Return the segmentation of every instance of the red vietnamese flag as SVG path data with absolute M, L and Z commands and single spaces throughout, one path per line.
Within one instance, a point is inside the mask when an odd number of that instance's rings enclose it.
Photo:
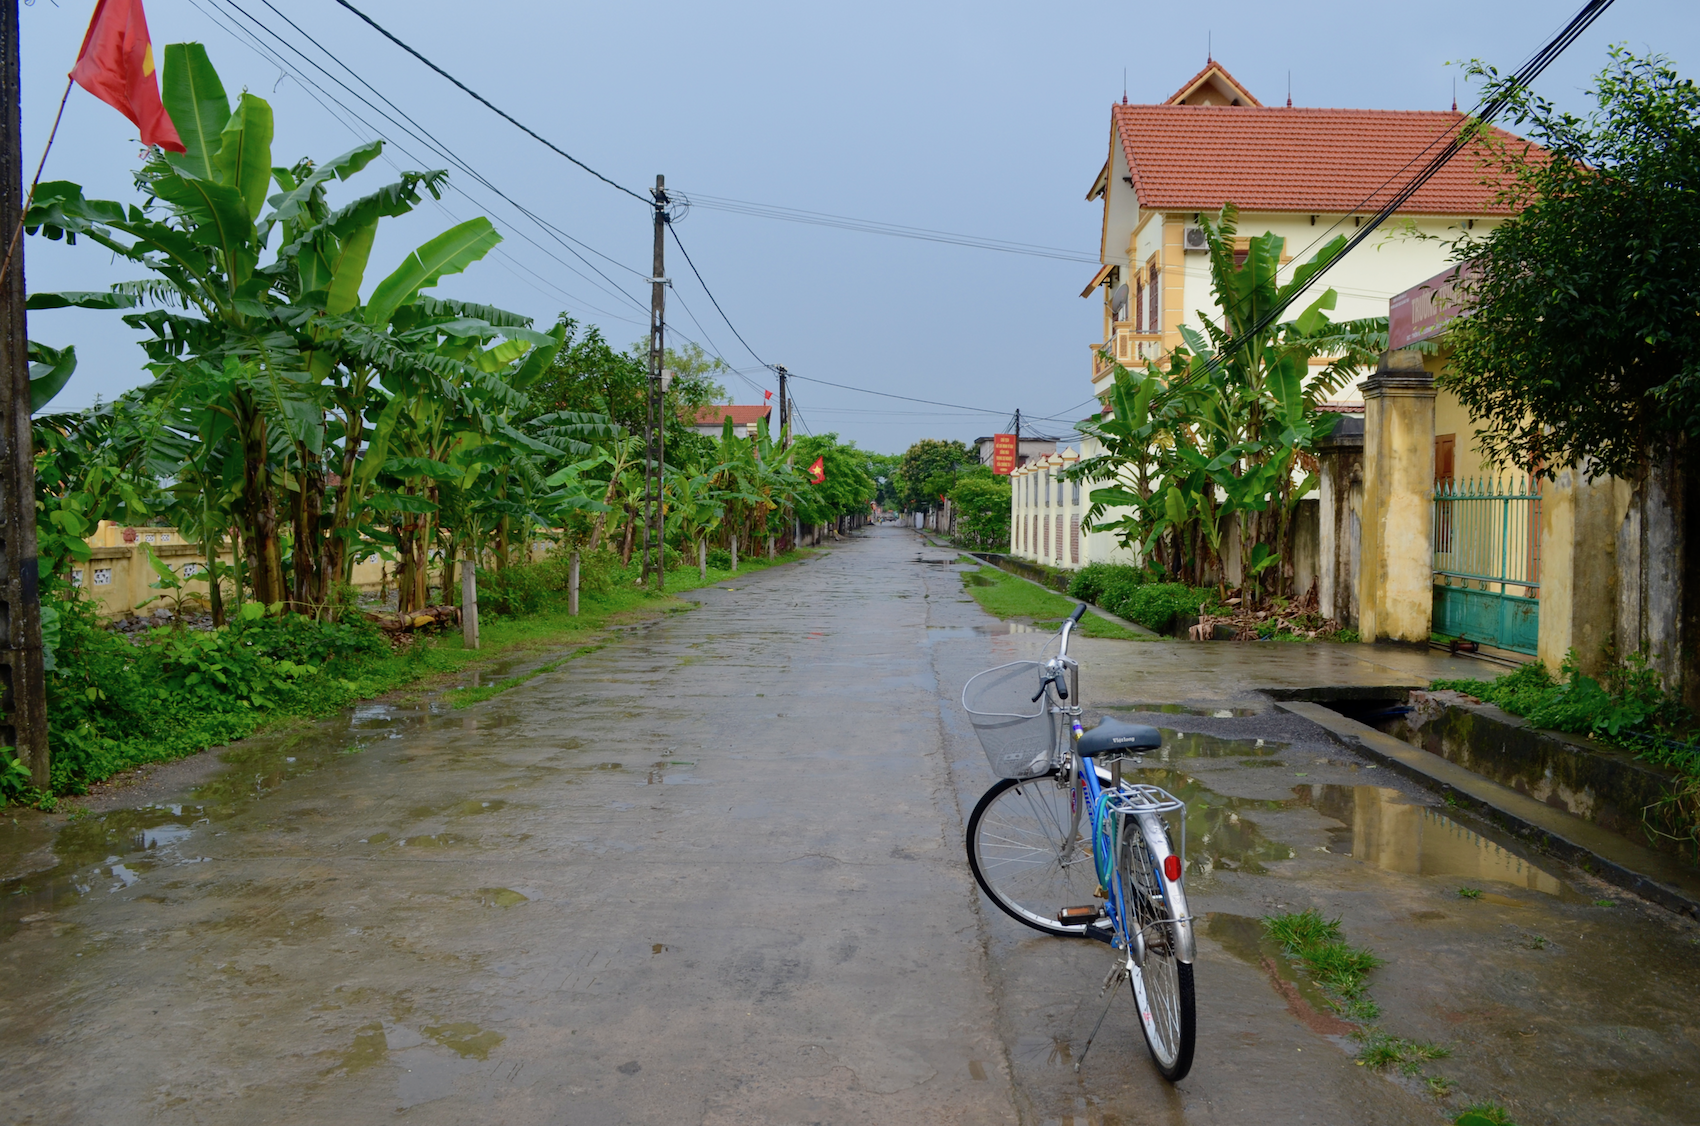
M 160 98 L 153 52 L 141 0 L 98 0 L 76 63 L 70 77 L 89 92 L 119 110 L 139 128 L 142 143 L 182 154 L 186 150 Z
M 813 483 L 818 484 L 823 483 L 825 479 L 824 462 L 824 455 L 816 459 L 809 469 Z

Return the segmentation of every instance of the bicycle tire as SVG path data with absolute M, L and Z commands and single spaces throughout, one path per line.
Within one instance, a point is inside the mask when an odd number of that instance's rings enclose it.
M 1073 858 L 1064 864 L 1061 853 L 1071 814 L 1068 788 L 1057 783 L 1058 772 L 1054 770 L 1035 779 L 1002 779 L 983 794 L 967 822 L 966 845 L 970 868 L 979 886 L 997 907 L 1018 922 L 1049 935 L 1068 937 L 1086 936 L 1086 924 L 1066 925 L 1057 922 L 1057 912 L 1063 908 L 1092 904 L 1098 886 L 1088 836 L 1077 832 Z
M 1146 1044 L 1158 1072 L 1172 1084 L 1188 1075 L 1194 1059 L 1196 1040 L 1196 1008 L 1193 966 L 1176 958 L 1177 934 L 1156 873 L 1173 846 L 1164 849 L 1162 855 L 1155 855 L 1139 826 L 1128 826 L 1123 833 L 1122 875 L 1127 902 L 1132 906 L 1131 926 L 1139 927 L 1147 939 L 1143 967 L 1135 967 L 1130 983 Z M 1169 834 L 1164 826 L 1165 845 Z

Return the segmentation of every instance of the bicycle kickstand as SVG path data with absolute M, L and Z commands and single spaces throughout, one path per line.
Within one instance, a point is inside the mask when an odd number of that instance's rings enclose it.
M 1105 1004 L 1095 1025 L 1074 1065 L 1074 1071 L 1078 1073 L 1105 1019 L 1122 981 L 1127 979 L 1126 965 L 1118 962 L 1107 976 L 1099 995 L 1105 998 Z

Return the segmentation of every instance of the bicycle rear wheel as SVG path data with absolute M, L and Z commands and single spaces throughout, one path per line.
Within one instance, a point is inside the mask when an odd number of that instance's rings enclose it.
M 1055 771 L 1031 780 L 1002 779 L 984 794 L 968 820 L 966 845 L 970 867 L 979 886 L 999 909 L 1029 927 L 1056 936 L 1082 936 L 1087 926 L 1059 924 L 1056 916 L 1061 909 L 1092 904 L 1097 885 L 1088 833 L 1083 825 L 1070 849 L 1064 847 L 1073 819 L 1071 801 L 1080 801 Z
M 1129 817 L 1123 831 L 1122 875 L 1126 900 L 1131 909 L 1129 923 L 1145 937 L 1144 966 L 1134 968 L 1130 982 L 1150 1054 L 1161 1075 L 1172 1084 L 1187 1076 L 1193 1063 L 1196 1038 L 1196 1016 L 1193 967 L 1177 959 L 1177 936 L 1172 913 L 1164 897 L 1158 871 L 1172 849 L 1153 850 L 1134 817 Z

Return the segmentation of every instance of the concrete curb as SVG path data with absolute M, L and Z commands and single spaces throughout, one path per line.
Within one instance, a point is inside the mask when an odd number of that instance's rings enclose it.
M 1554 808 L 1312 701 L 1276 701 L 1277 710 L 1303 717 L 1328 731 L 1339 741 L 1413 781 L 1454 798 L 1460 806 L 1548 854 L 1670 910 L 1700 920 L 1700 876 L 1679 866 L 1674 860 L 1565 812 Z

